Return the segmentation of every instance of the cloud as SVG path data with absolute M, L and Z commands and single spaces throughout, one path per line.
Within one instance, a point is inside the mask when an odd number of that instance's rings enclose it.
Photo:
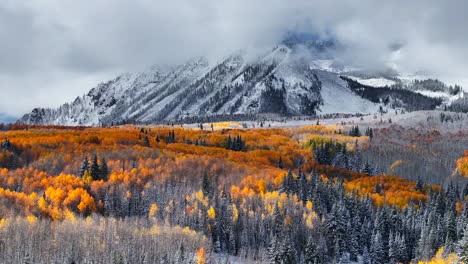
M 0 124 L 10 123 L 14 123 L 18 118 L 18 117 L 11 116 L 6 114 L 0 113 Z
M 0 112 L 18 114 L 36 106 L 55 106 L 87 91 L 97 83 L 105 80 L 120 72 L 138 70 L 153 64 L 176 64 L 194 56 L 206 55 L 213 60 L 240 48 L 258 50 L 271 47 L 283 38 L 286 32 L 296 31 L 310 33 L 326 38 L 336 39 L 346 47 L 345 52 L 339 54 L 344 61 L 374 69 L 384 66 L 390 59 L 403 71 L 424 71 L 442 79 L 457 82 L 463 81 L 468 70 L 468 34 L 464 33 L 468 22 L 468 2 L 461 0 L 444 1 L 432 0 L 392 0 L 383 2 L 370 0 L 353 1 L 349 0 L 322 1 L 314 0 L 294 0 L 286 2 L 282 0 L 177 0 L 173 1 L 151 0 L 80 0 L 34 0 L 26 1 L 6 0 L 0 3 L 0 92 L 10 99 L 0 99 Z M 402 46 L 397 57 L 391 51 L 396 45 Z

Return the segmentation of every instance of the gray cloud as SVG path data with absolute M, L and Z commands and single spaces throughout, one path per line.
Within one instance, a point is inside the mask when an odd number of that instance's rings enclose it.
M 168 64 L 179 63 L 193 56 L 205 55 L 214 59 L 240 48 L 259 50 L 276 44 L 286 32 L 295 31 L 314 33 L 325 38 L 335 38 L 347 47 L 341 58 L 351 63 L 372 68 L 379 68 L 390 60 L 405 72 L 425 71 L 446 81 L 461 82 L 468 86 L 468 34 L 466 34 L 468 2 L 461 0 L 456 1 L 420 0 L 407 1 L 401 0 L 380 1 L 368 0 L 355 1 L 349 0 L 324 1 L 312 0 L 248 0 L 179 0 L 173 1 L 151 0 L 84 0 L 80 1 L 64 0 L 36 0 L 24 1 L 6 0 L 0 2 L 0 91 L 2 95 L 0 112 L 19 114 L 35 106 L 55 106 L 86 91 L 97 83 L 111 77 L 119 72 L 137 70 L 152 64 Z M 391 55 L 391 46 L 402 45 L 399 56 Z

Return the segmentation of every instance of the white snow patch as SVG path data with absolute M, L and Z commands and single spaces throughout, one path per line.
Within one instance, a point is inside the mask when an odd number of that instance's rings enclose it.
M 331 113 L 373 113 L 377 112 L 379 108 L 378 105 L 362 98 L 352 92 L 348 87 L 347 83 L 336 75 L 335 74 L 323 71 L 315 71 L 322 84 L 321 94 L 324 104 L 320 108 L 320 114 Z
M 372 78 L 366 79 L 360 78 L 353 76 L 347 76 L 347 77 L 364 85 L 370 86 L 378 88 L 379 87 L 391 86 L 395 84 L 397 83 L 393 80 L 391 80 L 384 78 Z

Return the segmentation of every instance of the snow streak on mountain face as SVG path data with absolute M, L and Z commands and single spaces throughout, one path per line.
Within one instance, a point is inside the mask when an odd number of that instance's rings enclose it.
M 191 117 L 202 117 L 214 115 L 250 114 L 271 113 L 286 115 L 307 115 L 331 113 L 375 113 L 379 108 L 379 102 L 365 99 L 357 94 L 332 66 L 327 50 L 333 48 L 333 42 L 314 41 L 298 46 L 291 38 L 254 61 L 248 60 L 246 54 L 239 52 L 228 57 L 219 63 L 211 64 L 204 58 L 193 59 L 182 65 L 167 69 L 153 67 L 144 72 L 133 74 L 124 74 L 113 80 L 100 84 L 85 95 L 56 109 L 47 109 L 37 108 L 20 119 L 19 122 L 35 124 L 79 125 L 106 125 L 124 123 L 143 122 L 147 123 Z M 305 48 L 308 56 L 303 55 Z

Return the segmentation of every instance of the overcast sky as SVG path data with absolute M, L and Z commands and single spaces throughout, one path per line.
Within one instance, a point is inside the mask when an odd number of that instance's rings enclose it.
M 316 34 L 325 38 L 334 38 L 350 47 L 346 58 L 364 64 L 377 66 L 389 59 L 389 47 L 396 44 L 404 46 L 398 58 L 392 58 L 403 71 L 424 71 L 447 81 L 461 83 L 468 88 L 468 33 L 468 1 L 414 0 L 390 0 L 386 1 L 364 0 L 339 0 L 335 1 L 297 0 L 174 0 L 170 1 L 150 0 L 0 0 L 0 112 L 18 116 L 37 106 L 56 106 L 86 92 L 100 82 L 114 77 L 121 72 L 135 71 L 153 64 L 172 64 L 181 62 L 192 56 L 206 55 L 211 58 L 217 58 L 233 50 L 243 48 L 260 49 L 274 45 L 289 31 L 306 32 Z

